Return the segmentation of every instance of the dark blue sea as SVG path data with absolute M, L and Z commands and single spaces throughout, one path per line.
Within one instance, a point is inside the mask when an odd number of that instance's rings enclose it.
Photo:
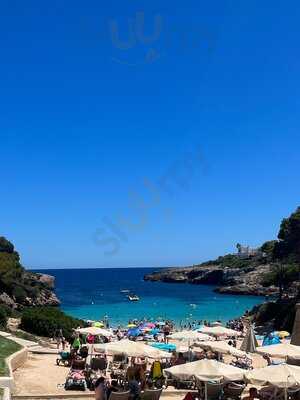
M 56 280 L 56 292 L 62 303 L 62 309 L 70 315 L 86 319 L 100 320 L 107 315 L 113 324 L 122 324 L 133 318 L 141 318 L 145 317 L 151 319 L 169 318 L 177 322 L 197 320 L 201 319 L 226 321 L 239 316 L 255 305 L 263 302 L 263 298 L 252 296 L 221 295 L 214 292 L 214 286 L 206 285 L 172 284 L 157 282 L 145 282 L 142 276 L 154 270 L 147 268 L 115 268 L 113 269 L 61 269 L 43 270 L 37 271 L 55 276 Z M 127 299 L 125 294 L 119 291 L 127 289 L 141 297 L 139 302 L 131 302 Z

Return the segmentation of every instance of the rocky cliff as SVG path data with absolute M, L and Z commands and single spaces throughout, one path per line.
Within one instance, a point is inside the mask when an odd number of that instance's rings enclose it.
M 282 298 L 284 293 L 289 298 L 300 296 L 300 206 L 288 218 L 284 218 L 281 223 L 278 235 L 278 239 L 265 242 L 259 249 L 250 249 L 239 244 L 236 245 L 238 253 L 222 256 L 215 260 L 189 267 L 183 268 L 172 268 L 161 270 L 145 276 L 144 280 L 180 283 L 201 284 L 210 284 L 218 286 L 216 290 L 221 293 L 253 295 L 273 295 L 279 293 L 279 297 Z
M 262 284 L 262 277 L 270 271 L 270 264 L 263 264 L 251 267 L 241 268 L 227 267 L 223 268 L 218 264 L 208 266 L 204 264 L 198 266 L 182 268 L 170 268 L 161 270 L 144 276 L 144 279 L 150 281 L 160 281 L 170 283 L 185 283 L 202 285 L 200 284 L 209 284 L 217 286 L 216 291 L 222 293 L 232 294 L 268 296 L 278 293 L 278 289 L 274 286 L 264 287 Z
M 25 294 L 23 298 L 17 298 L 10 290 L 4 291 L 0 291 L 0 303 L 14 309 L 20 309 L 27 306 L 56 306 L 60 305 L 60 301 L 54 292 L 54 284 L 55 278 L 52 276 L 44 274 L 36 274 L 31 272 L 27 274 L 31 276 L 26 279 L 31 281 L 32 285 L 36 287 L 38 286 L 38 289 L 35 294 L 29 293 L 25 291 Z
M 54 277 L 44 274 L 40 274 L 27 271 L 24 268 L 21 264 L 19 255 L 15 250 L 13 244 L 3 237 L 0 237 L 0 304 L 2 303 L 11 308 L 20 309 L 26 306 L 56 306 L 60 304 L 59 300 L 54 292 Z

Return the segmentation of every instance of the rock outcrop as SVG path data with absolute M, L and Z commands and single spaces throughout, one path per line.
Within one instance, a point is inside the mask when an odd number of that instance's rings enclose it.
M 25 271 L 27 282 L 31 282 L 32 286 L 33 285 L 37 284 L 39 288 L 36 295 L 27 296 L 21 301 L 11 294 L 10 296 L 5 292 L 0 293 L 0 304 L 3 304 L 13 309 L 19 309 L 28 306 L 60 306 L 60 301 L 54 292 L 55 277 L 46 274 L 34 273 Z
M 261 284 L 262 276 L 270 271 L 270 265 L 259 265 L 255 267 L 241 268 L 232 268 L 228 267 L 224 268 L 220 268 L 220 265 L 202 265 L 194 267 L 178 268 L 171 268 L 160 270 L 150 274 L 145 275 L 144 279 L 150 281 L 159 281 L 171 283 L 208 284 L 216 286 L 218 287 L 214 290 L 217 292 L 227 294 L 253 295 L 262 296 L 268 296 L 277 294 L 278 292 L 277 288 L 273 286 L 269 287 L 265 287 Z
M 2 292 L 0 295 L 0 304 L 4 304 L 4 305 L 13 309 L 16 309 L 18 305 L 17 304 L 6 292 Z
M 60 304 L 60 302 L 54 292 L 54 277 L 46 274 L 36 273 L 26 270 L 21 264 L 20 257 L 13 244 L 4 237 L 0 237 L 0 304 L 2 304 L 13 309 L 20 309 L 27 306 L 56 306 Z

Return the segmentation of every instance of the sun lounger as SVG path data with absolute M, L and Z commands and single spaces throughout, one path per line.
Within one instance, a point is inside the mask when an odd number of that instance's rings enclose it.
M 107 362 L 105 358 L 92 358 L 90 365 L 90 369 L 94 371 L 98 371 L 105 372 L 107 367 Z
M 80 359 L 76 358 L 72 360 L 71 367 L 72 370 L 77 370 L 77 371 L 81 370 L 85 370 L 86 366 L 86 360 L 84 359 Z
M 108 369 L 109 371 L 126 369 L 129 361 L 127 356 L 123 355 L 114 355 L 112 361 L 109 362 Z
M 222 397 L 223 391 L 223 386 L 221 383 L 215 382 L 205 382 L 207 383 L 201 385 L 200 388 L 198 385 L 199 394 L 200 398 L 204 400 L 204 399 L 211 400 L 218 400 Z
M 65 390 L 80 390 L 85 391 L 87 386 L 86 384 L 86 380 L 85 371 L 81 370 L 70 370 L 70 371 L 66 379 L 65 386 Z
M 143 400 L 159 400 L 162 392 L 162 389 L 147 389 L 142 393 L 141 398 Z
M 90 365 L 87 371 L 87 386 L 90 390 L 94 390 L 95 384 L 98 378 L 104 375 L 106 375 L 107 362 L 105 358 L 99 358 L 95 357 L 97 358 L 92 358 Z
M 179 389 L 193 390 L 196 388 L 196 384 L 195 379 L 187 379 L 189 380 L 177 379 L 175 378 L 173 382 L 174 388 Z
M 127 392 L 111 392 L 110 397 L 109 395 L 109 400 L 128 400 L 130 396 L 130 391 L 125 391 Z
M 284 395 L 284 390 L 279 388 L 270 386 L 271 387 L 265 387 L 260 390 L 259 393 L 261 400 L 284 400 L 285 396 Z
M 89 350 L 87 346 L 82 346 L 79 351 L 79 355 L 83 358 L 87 358 L 88 356 Z
M 245 388 L 245 385 L 241 384 L 238 384 L 234 382 L 230 383 L 223 388 L 223 398 L 228 399 L 234 399 L 239 400 Z
M 287 357 L 287 364 L 291 365 L 300 366 L 300 358 L 298 357 Z
M 299 400 L 300 398 L 300 388 L 298 387 L 294 388 L 289 388 L 287 391 L 289 400 L 290 399 L 295 400 Z

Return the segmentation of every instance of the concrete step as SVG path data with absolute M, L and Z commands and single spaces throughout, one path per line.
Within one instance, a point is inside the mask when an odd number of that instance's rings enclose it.
M 62 399 L 70 400 L 74 399 L 75 400 L 83 400 L 94 399 L 95 397 L 94 393 L 89 391 L 79 393 L 78 392 L 74 393 L 70 392 L 61 394 L 57 394 L 51 395 L 52 394 L 40 395 L 13 395 L 11 400 L 64 400 Z M 161 399 L 165 398 L 177 400 L 184 398 L 188 390 L 168 390 L 168 389 L 162 392 Z
M 32 347 L 31 346 L 28 350 L 32 353 L 37 354 L 57 354 L 61 351 L 54 348 L 44 347 L 37 345 Z
M 70 400 L 74 399 L 75 400 L 83 400 L 94 399 L 95 396 L 93 392 L 89 392 L 80 394 L 74 393 L 72 395 L 71 391 L 70 393 L 66 394 L 45 395 L 18 395 L 12 396 L 12 400 L 58 400 L 63 399 Z

